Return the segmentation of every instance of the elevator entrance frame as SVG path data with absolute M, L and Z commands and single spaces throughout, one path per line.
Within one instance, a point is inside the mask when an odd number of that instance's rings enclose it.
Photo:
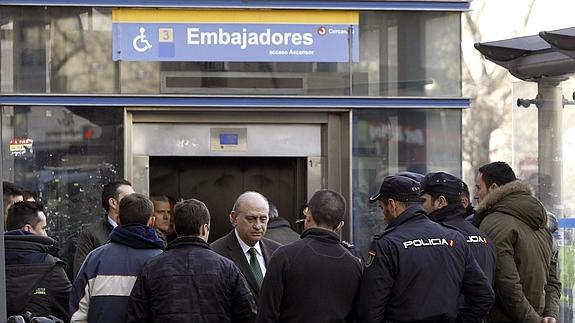
M 144 151 L 136 152 L 139 148 L 134 145 L 139 141 L 137 126 L 154 125 L 167 130 L 180 126 L 195 126 L 206 129 L 212 127 L 247 128 L 249 137 L 250 127 L 258 128 L 260 137 L 264 132 L 260 128 L 264 126 L 276 126 L 288 132 L 291 126 L 295 132 L 317 127 L 319 134 L 319 155 L 299 155 L 297 145 L 292 145 L 283 156 L 306 157 L 307 191 L 306 200 L 318 189 L 330 189 L 340 192 L 347 200 L 346 225 L 342 231 L 342 238 L 352 241 L 351 212 L 352 208 L 351 181 L 351 111 L 347 109 L 305 109 L 294 111 L 294 109 L 285 110 L 271 109 L 229 109 L 169 108 L 165 107 L 147 108 L 126 108 L 124 131 L 125 145 L 124 161 L 126 178 L 132 182 L 136 191 L 149 195 L 149 154 Z M 204 156 L 251 156 L 249 150 L 213 154 L 204 152 Z M 270 146 L 267 153 L 259 151 L 259 156 L 278 156 Z M 194 156 L 193 153 L 185 156 Z M 301 142 L 303 147 L 306 142 Z

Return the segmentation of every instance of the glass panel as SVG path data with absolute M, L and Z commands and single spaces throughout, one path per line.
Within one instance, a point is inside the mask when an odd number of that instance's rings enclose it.
M 558 218 L 558 230 L 553 234 L 556 246 L 559 250 L 558 259 L 560 278 L 562 284 L 560 316 L 558 321 L 572 323 L 575 311 L 574 306 L 575 288 L 575 197 L 573 193 L 575 189 L 575 157 L 575 111 L 571 102 L 566 102 L 561 112 L 561 121 L 559 125 L 562 129 L 552 129 L 557 125 L 550 121 L 542 109 L 549 110 L 549 106 L 538 108 L 533 103 L 527 108 L 514 106 L 511 110 L 512 122 L 512 167 L 519 179 L 527 181 L 533 187 L 534 193 L 546 208 Z M 538 94 L 538 84 L 533 82 L 513 82 L 513 100 L 514 104 L 519 99 L 534 99 Z M 562 134 L 562 144 L 561 155 L 553 155 L 542 152 L 540 157 L 539 147 L 545 147 L 552 151 L 555 143 L 546 135 L 540 132 L 551 133 L 557 131 Z M 561 161 L 561 170 L 560 179 L 552 174 L 547 174 L 539 168 L 539 158 L 556 161 Z M 575 89 L 575 81 L 572 77 L 560 85 L 564 99 L 571 98 Z M 561 191 L 559 200 L 552 194 L 542 193 L 553 185 L 553 191 Z M 559 180 L 560 186 L 555 185 Z
M 73 7 L 2 7 L 0 14 L 0 67 L 2 71 L 0 90 L 5 93 L 68 93 L 191 94 L 253 94 L 331 96 L 461 96 L 460 57 L 460 12 L 412 12 L 360 11 L 360 62 L 352 64 L 351 69 L 349 63 L 215 62 L 112 62 L 112 31 L 111 8 Z M 353 81 L 350 90 L 350 74 Z
M 61 258 L 72 265 L 76 242 L 84 225 L 91 223 L 104 214 L 100 199 L 102 185 L 112 180 L 123 178 L 123 110 L 116 108 L 16 107 L 3 106 L 2 111 L 2 126 L 3 171 L 4 178 L 37 193 L 38 197 L 47 207 L 49 235 L 57 240 Z
M 8 73 L 2 73 L 1 91 L 19 93 L 117 93 L 119 87 L 115 79 L 117 67 L 112 58 L 111 9 L 100 8 L 10 7 L 3 7 L 0 11 L 0 68 Z
M 353 90 L 355 95 L 383 96 L 461 96 L 460 47 L 460 13 L 424 12 L 383 12 L 362 12 L 360 23 L 360 62 L 354 65 L 354 86 Z
M 382 212 L 376 203 L 369 203 L 368 198 L 377 192 L 384 177 L 405 170 L 423 174 L 433 171 L 444 171 L 460 177 L 461 171 L 461 111 L 437 109 L 431 110 L 365 110 L 354 110 L 353 125 L 353 217 L 354 243 L 359 246 L 363 253 L 366 253 L 374 235 L 382 232 L 385 226 Z

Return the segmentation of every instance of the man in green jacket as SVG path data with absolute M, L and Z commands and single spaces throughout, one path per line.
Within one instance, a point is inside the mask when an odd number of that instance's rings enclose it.
M 477 176 L 475 197 L 480 203 L 476 209 L 475 222 L 495 244 L 497 249 L 497 259 L 495 285 L 496 302 L 489 316 L 489 322 L 503 322 L 554 323 L 558 316 L 561 285 L 557 278 L 556 263 L 552 248 L 553 242 L 551 233 L 547 226 L 547 217 L 545 209 L 533 195 L 531 188 L 527 183 L 517 180 L 511 167 L 503 162 L 494 162 L 481 167 Z

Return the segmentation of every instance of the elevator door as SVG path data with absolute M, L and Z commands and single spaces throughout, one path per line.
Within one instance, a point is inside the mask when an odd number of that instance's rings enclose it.
M 299 218 L 298 210 L 306 201 L 306 158 L 300 157 L 150 157 L 149 166 L 150 191 L 152 195 L 168 195 L 178 200 L 183 199 L 194 198 L 203 201 L 210 211 L 211 219 L 211 230 L 209 242 L 211 242 L 228 233 L 232 227 L 229 220 L 229 214 L 237 197 L 244 191 L 256 191 L 264 195 L 277 206 L 280 216 L 286 219 L 294 226 L 294 222 Z

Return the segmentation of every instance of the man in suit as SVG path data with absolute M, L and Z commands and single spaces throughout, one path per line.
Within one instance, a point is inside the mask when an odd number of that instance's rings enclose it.
M 269 206 L 267 199 L 259 193 L 251 191 L 247 191 L 240 195 L 236 201 L 230 214 L 230 220 L 234 228 L 230 233 L 212 243 L 211 246 L 215 252 L 232 260 L 239 268 L 244 276 L 253 295 L 256 300 L 258 299 L 261 285 L 266 272 L 268 262 L 275 250 L 282 245 L 264 237 L 266 232 L 268 220 Z

